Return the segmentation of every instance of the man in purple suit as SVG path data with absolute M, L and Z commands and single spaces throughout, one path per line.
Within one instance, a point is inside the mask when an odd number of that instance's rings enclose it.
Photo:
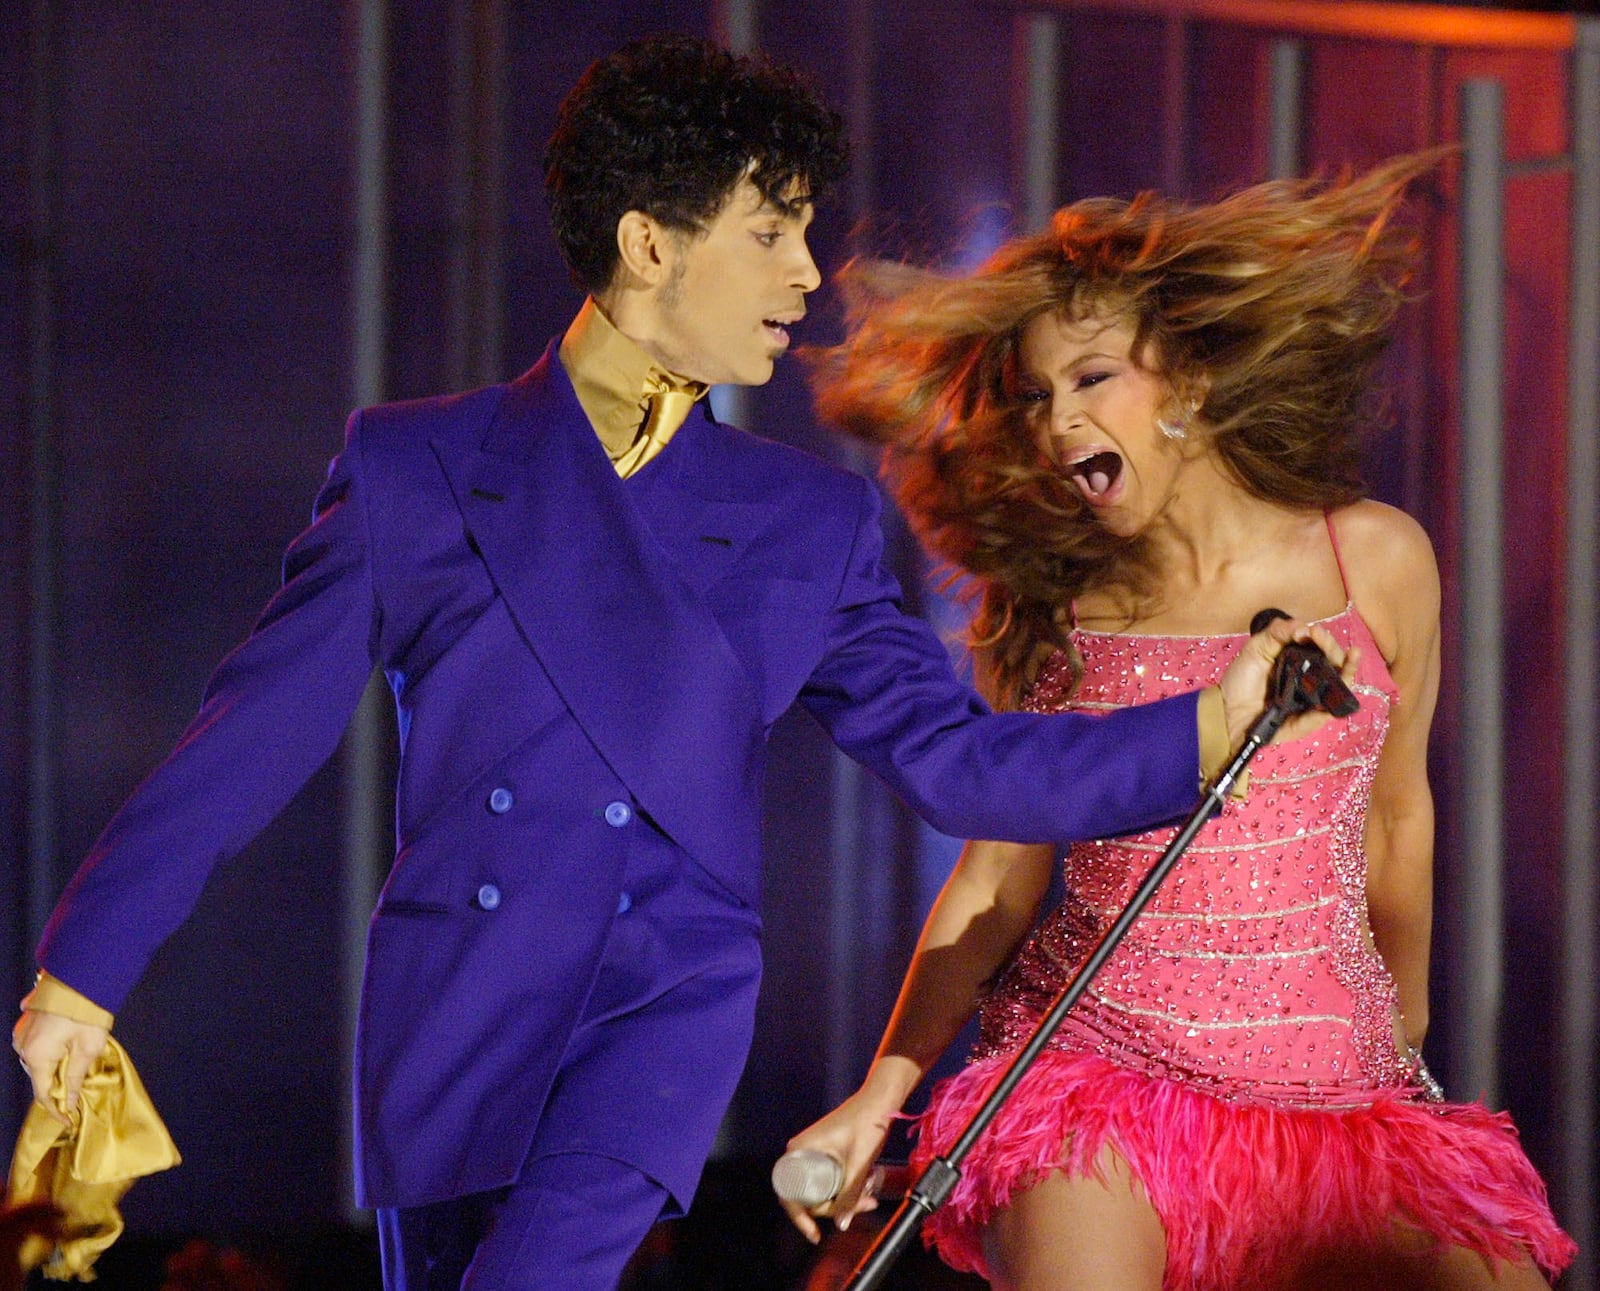
M 374 665 L 386 670 L 401 729 L 397 858 L 372 919 L 357 1048 L 357 1195 L 379 1211 L 386 1284 L 394 1289 L 609 1288 L 651 1222 L 687 1207 L 748 1049 L 759 975 L 759 803 L 766 734 L 795 701 L 938 828 L 955 835 L 1044 841 L 1119 833 L 1181 816 L 1196 800 L 1207 739 L 1219 763 L 1257 710 L 1283 625 L 1251 643 L 1222 688 L 1099 719 L 992 714 L 953 675 L 935 634 L 902 612 L 883 561 L 876 489 L 864 479 L 715 422 L 697 399 L 710 383 L 763 384 L 820 279 L 805 242 L 814 198 L 844 170 L 840 123 L 792 74 L 691 41 L 653 39 L 596 63 L 565 102 L 546 160 L 556 235 L 589 299 L 563 338 L 520 380 L 465 395 L 360 411 L 254 633 L 221 664 L 178 747 L 117 813 L 63 896 L 38 950 L 43 973 L 16 1035 L 41 1102 L 62 1056 L 74 1091 L 150 956 L 189 912 L 213 866 L 260 830 L 334 748 Z

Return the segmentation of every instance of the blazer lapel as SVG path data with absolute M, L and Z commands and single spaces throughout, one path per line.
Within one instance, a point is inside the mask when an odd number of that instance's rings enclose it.
M 437 440 L 435 446 L 471 535 L 526 639 L 577 720 L 648 816 L 753 905 L 758 833 L 749 804 L 760 787 L 763 735 L 757 691 L 710 612 L 697 601 L 639 515 L 580 408 L 552 347 L 531 371 L 510 386 L 480 448 L 465 451 Z
M 738 569 L 755 535 L 770 521 L 771 507 L 759 501 L 749 501 L 725 488 L 729 462 L 717 459 L 714 437 L 716 430 L 698 404 L 675 436 L 669 452 L 664 453 L 645 469 L 659 474 L 643 507 L 648 517 L 649 533 L 659 546 L 665 547 L 675 571 L 697 596 Z

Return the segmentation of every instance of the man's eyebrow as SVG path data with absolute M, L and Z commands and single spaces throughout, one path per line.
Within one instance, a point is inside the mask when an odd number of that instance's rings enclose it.
M 812 205 L 812 196 L 808 192 L 787 198 L 775 196 L 765 198 L 757 214 L 775 214 L 785 218 L 800 219 Z

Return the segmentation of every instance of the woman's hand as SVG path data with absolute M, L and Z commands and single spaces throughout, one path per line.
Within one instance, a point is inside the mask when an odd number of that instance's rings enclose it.
M 847 1229 L 854 1216 L 876 1209 L 879 1201 L 867 1185 L 899 1104 L 874 1092 L 870 1075 L 867 1083 L 841 1105 L 790 1140 L 786 1150 L 813 1150 L 830 1156 L 844 1165 L 844 1180 L 837 1194 L 826 1203 L 808 1208 L 793 1201 L 780 1202 L 793 1223 L 814 1244 L 820 1241 L 821 1233 L 817 1217 L 831 1218 L 841 1230 Z

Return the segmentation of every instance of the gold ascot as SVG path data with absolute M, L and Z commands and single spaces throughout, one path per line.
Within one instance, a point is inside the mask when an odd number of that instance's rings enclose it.
M 694 402 L 710 389 L 706 384 L 679 378 L 660 367 L 642 347 L 616 329 L 592 298 L 585 301 L 559 346 L 559 358 L 570 379 L 579 403 L 620 476 L 626 478 L 658 455 L 685 420 Z
M 65 1078 L 68 1057 L 63 1057 L 52 1082 L 51 1100 L 68 1122 L 64 1124 L 36 1103 L 30 1104 L 11 1162 L 7 1199 L 9 1206 L 47 1200 L 61 1212 L 59 1240 L 33 1235 L 25 1238 L 18 1255 L 24 1271 L 43 1266 L 44 1276 L 54 1280 L 92 1281 L 94 1262 L 124 1230 L 117 1204 L 135 1179 L 178 1165 L 180 1156 L 124 1049 L 112 1038 L 85 1078 L 76 1110 L 66 1111 Z
M 685 420 L 694 404 L 708 390 L 704 384 L 675 378 L 657 367 L 647 376 L 641 399 L 644 417 L 636 439 L 623 452 L 612 459 L 619 476 L 626 478 L 643 466 L 660 452 Z

